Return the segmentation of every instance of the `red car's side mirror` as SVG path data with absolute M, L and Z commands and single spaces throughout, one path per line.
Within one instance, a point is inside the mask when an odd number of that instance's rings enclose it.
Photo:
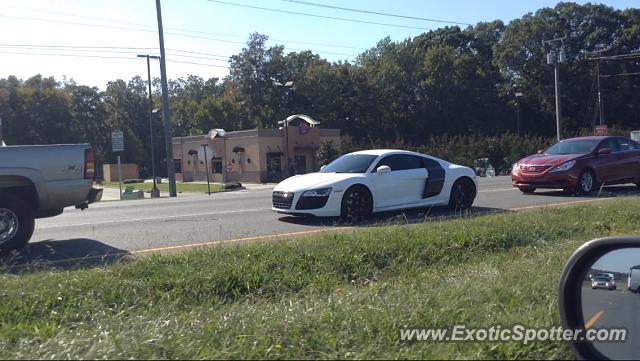
M 539 150 L 538 149 L 537 154 L 543 154 L 544 151 L 543 150 Z
M 597 151 L 597 154 L 602 155 L 606 155 L 611 154 L 611 149 L 607 148 L 602 148 Z

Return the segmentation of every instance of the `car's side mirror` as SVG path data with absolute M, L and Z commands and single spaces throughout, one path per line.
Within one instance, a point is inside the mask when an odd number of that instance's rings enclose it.
M 320 167 L 320 170 L 324 170 L 326 167 L 326 165 L 324 165 Z
M 564 331 L 570 333 L 574 336 L 571 340 L 567 339 L 574 354 L 579 359 L 638 359 L 640 355 L 637 342 L 640 338 L 640 315 L 637 311 L 640 305 L 640 237 L 612 237 L 593 240 L 580 247 L 570 258 L 561 276 L 559 290 L 559 301 L 560 315 Z M 612 283 L 610 277 L 598 277 L 598 274 L 613 274 L 616 281 Z
M 543 154 L 544 150 L 539 150 L 538 149 L 537 154 Z
M 597 152 L 598 155 L 606 155 L 611 154 L 611 149 L 609 148 L 600 148 Z
M 388 166 L 384 165 L 379 167 L 376 169 L 377 174 L 386 174 L 391 172 L 391 168 Z

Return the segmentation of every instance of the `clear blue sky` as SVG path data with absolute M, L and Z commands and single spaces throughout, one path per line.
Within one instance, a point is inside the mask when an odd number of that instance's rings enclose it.
M 73 78 L 78 83 L 104 88 L 107 81 L 120 78 L 127 80 L 137 74 L 146 79 L 146 63 L 136 58 L 137 53 L 157 54 L 158 43 L 155 7 L 155 0 L 0 0 L 0 78 L 15 75 L 24 79 L 39 73 L 46 76 Z M 270 44 L 283 44 L 289 51 L 310 49 L 329 60 L 353 60 L 354 56 L 386 36 L 399 40 L 415 36 L 426 30 L 448 25 L 443 23 L 367 14 L 317 7 L 281 0 L 223 0 L 232 3 L 364 21 L 402 25 L 406 28 L 316 18 L 292 14 L 285 14 L 212 2 L 207 0 L 162 0 L 167 50 L 168 77 L 176 78 L 192 74 L 205 78 L 226 76 L 227 56 L 240 52 L 250 33 L 257 31 L 270 37 Z M 418 0 L 306 0 L 314 3 L 386 13 L 472 24 L 500 19 L 506 23 L 545 6 L 554 7 L 557 1 L 456 0 L 442 1 Z M 611 0 L 602 3 L 617 8 L 629 8 L 633 1 Z M 152 67 L 152 76 L 160 76 L 157 64 Z

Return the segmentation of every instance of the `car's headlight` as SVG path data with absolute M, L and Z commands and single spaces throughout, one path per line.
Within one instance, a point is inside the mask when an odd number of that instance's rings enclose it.
M 573 161 L 566 162 L 552 169 L 551 172 L 555 172 L 566 171 L 572 168 L 576 163 L 576 161 L 575 160 L 571 160 Z
M 517 172 L 518 170 L 518 166 L 519 166 L 517 162 L 513 164 L 511 168 L 512 173 L 513 172 Z
M 330 188 L 324 188 L 313 190 L 305 191 L 302 195 L 302 197 L 324 197 L 329 196 L 332 190 L 332 188 L 328 187 Z

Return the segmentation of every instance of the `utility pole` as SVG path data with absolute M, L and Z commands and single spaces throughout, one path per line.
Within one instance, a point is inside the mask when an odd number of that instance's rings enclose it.
M 523 93 L 521 92 L 517 92 L 515 93 L 517 112 L 517 134 L 519 137 L 521 133 L 520 128 L 520 104 L 519 97 L 520 99 L 523 95 Z
M 156 183 L 155 158 L 155 147 L 153 125 L 153 112 L 152 93 L 152 89 L 150 67 L 150 59 L 161 59 L 157 56 L 152 56 L 148 54 L 144 55 L 139 54 L 138 57 L 141 58 L 146 58 L 147 64 L 148 75 L 149 101 L 149 124 L 150 134 L 151 156 L 151 160 L 153 184 L 153 188 L 151 191 L 151 198 L 158 198 L 160 194 Z
M 555 49 L 551 51 L 547 54 L 547 64 L 553 64 L 554 66 L 555 97 L 556 113 L 556 121 L 557 141 L 561 141 L 561 110 L 559 80 L 559 64 L 565 62 L 566 56 L 564 46 L 562 45 L 567 36 L 550 40 L 542 41 L 543 46 L 547 44 L 559 42 L 561 43 L 560 50 Z
M 0 116 L 0 146 L 2 146 L 4 145 L 3 132 L 3 128 L 2 119 Z
M 172 137 L 173 133 L 172 129 L 170 111 L 167 80 L 164 42 L 162 20 L 160 0 L 156 0 L 156 5 L 158 26 L 160 50 L 160 57 L 161 79 L 163 103 L 163 112 L 164 124 L 167 165 L 169 184 L 169 189 L 170 197 L 177 197 L 173 152 L 172 143 Z
M 596 59 L 589 58 L 594 55 L 609 51 L 611 47 L 604 48 L 604 45 L 600 44 L 596 44 L 596 48 L 600 47 L 601 49 L 586 53 L 587 60 L 595 60 L 596 62 L 597 89 L 597 95 L 598 99 L 597 102 L 597 106 L 599 121 L 599 125 L 604 125 L 604 109 L 602 96 L 601 81 L 600 68 L 601 58 L 594 58 Z

